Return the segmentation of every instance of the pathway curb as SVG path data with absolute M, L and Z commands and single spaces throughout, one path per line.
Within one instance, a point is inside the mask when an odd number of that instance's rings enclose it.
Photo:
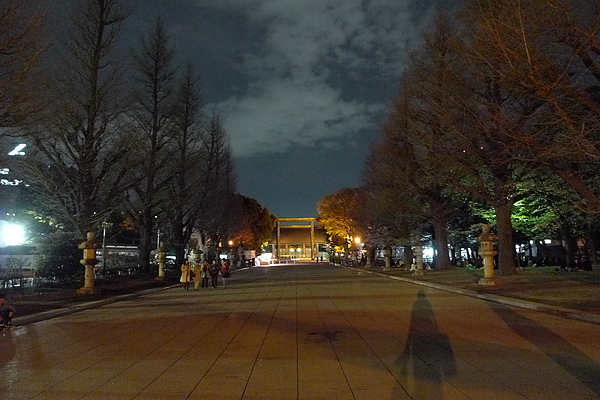
M 85 310 L 96 308 L 113 303 L 138 297 L 178 287 L 181 284 L 177 284 L 164 287 L 148 289 L 133 293 L 119 295 L 101 300 L 93 301 L 55 310 L 50 310 L 21 317 L 17 317 L 13 319 L 14 326 L 22 326 L 54 318 L 71 314 Z
M 358 271 L 368 273 L 387 278 L 424 286 L 458 294 L 479 298 L 484 300 L 531 310 L 547 313 L 563 318 L 577 320 L 594 324 L 600 325 L 600 316 L 582 311 L 556 306 L 547 305 L 530 301 L 517 299 L 496 295 L 485 293 L 481 293 L 471 290 L 465 289 L 403 277 L 396 276 L 372 270 L 353 267 L 345 267 Z

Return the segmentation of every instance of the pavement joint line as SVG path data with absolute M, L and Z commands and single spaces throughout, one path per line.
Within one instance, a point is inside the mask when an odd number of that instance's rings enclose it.
M 125 294 L 80 304 L 78 304 L 65 308 L 54 310 L 50 310 L 25 316 L 21 317 L 17 317 L 13 319 L 15 326 L 22 326 L 54 318 L 68 315 L 89 309 L 98 308 L 102 306 L 158 292 L 181 286 L 181 283 L 164 287 L 148 289 L 132 293 Z
M 372 274 L 390 279 L 397 280 L 445 291 L 477 298 L 484 300 L 531 310 L 548 313 L 563 318 L 577 320 L 598 325 L 600 325 L 600 317 L 576 310 L 556 306 L 546 305 L 530 301 L 510 298 L 491 294 L 475 292 L 471 290 L 465 289 L 402 277 L 395 276 L 367 269 L 338 265 L 341 267 Z M 78 312 L 99 307 L 121 301 L 174 288 L 182 284 L 176 284 L 164 287 L 148 289 L 133 293 L 115 296 L 109 298 L 76 305 L 62 309 L 46 311 L 21 317 L 17 317 L 13 319 L 16 326 L 22 326 L 58 317 L 72 314 Z
M 532 301 L 516 299 L 487 293 L 481 293 L 471 290 L 465 289 L 403 277 L 395 276 L 381 272 L 353 267 L 344 267 L 362 272 L 373 274 L 378 276 L 433 288 L 436 289 L 454 293 L 473 297 L 488 301 L 509 305 L 517 307 L 550 314 L 567 319 L 577 320 L 598 325 L 600 325 L 600 316 L 592 315 L 583 311 L 575 310 L 557 306 L 546 305 Z

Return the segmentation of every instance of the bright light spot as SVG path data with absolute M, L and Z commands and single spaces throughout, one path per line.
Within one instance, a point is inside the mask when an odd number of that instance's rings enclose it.
M 551 244 L 552 242 L 552 240 L 550 239 L 544 239 L 544 243 L 547 244 Z
M 229 246 L 232 246 L 233 245 L 233 241 L 231 240 L 228 242 Z
M 19 155 L 26 155 L 24 154 L 26 153 L 21 151 L 26 147 L 26 144 L 20 143 L 22 144 L 18 144 L 13 150 L 8 153 L 8 155 L 12 156 Z
M 1 230 L 0 244 L 3 246 L 11 246 L 24 244 L 26 242 L 25 231 L 24 227 L 20 225 L 8 223 L 3 221 L 0 222 Z
M 355 236 L 354 241 L 356 244 L 360 244 L 361 243 L 361 239 L 360 237 L 356 237 Z
M 434 255 L 434 249 L 431 247 L 423 247 L 423 258 L 428 259 L 433 259 Z

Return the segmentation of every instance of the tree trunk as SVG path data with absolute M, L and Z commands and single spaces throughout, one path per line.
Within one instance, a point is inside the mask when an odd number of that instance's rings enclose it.
M 146 273 L 150 273 L 150 255 L 152 250 L 152 246 L 153 222 L 152 214 L 149 210 L 145 210 L 142 214 L 140 224 L 139 222 L 140 236 L 139 253 L 138 261 L 141 272 Z
M 499 275 L 508 276 L 517 274 L 516 261 L 516 254 L 514 244 L 511 217 L 513 203 L 509 201 L 505 201 L 494 205 L 496 216 L 498 232 L 498 269 Z
M 595 229 L 592 221 L 588 221 L 588 233 L 587 237 L 588 251 L 588 255 L 592 264 L 598 264 L 598 239 L 597 230 Z
M 447 221 L 444 219 L 433 219 L 432 223 L 434 228 L 435 236 L 435 244 L 437 253 L 436 258 L 435 269 L 442 270 L 449 269 L 451 266 L 449 255 L 448 244 L 448 240 Z
M 405 268 L 410 269 L 413 259 L 413 254 L 412 247 L 410 246 L 404 246 L 403 260 L 405 267 Z
M 577 266 L 574 259 L 578 256 L 578 247 L 577 240 L 574 235 L 570 229 L 566 228 L 564 231 L 564 246 L 566 250 L 566 265 L 568 270 L 574 270 Z

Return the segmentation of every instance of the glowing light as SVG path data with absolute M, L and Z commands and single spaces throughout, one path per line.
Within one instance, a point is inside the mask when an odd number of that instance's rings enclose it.
M 18 144 L 13 150 L 8 153 L 8 155 L 12 156 L 19 155 L 25 155 L 25 152 L 21 151 L 26 147 L 26 144 L 20 143 L 22 144 Z
M 23 226 L 17 224 L 13 224 L 5 222 L 1 222 L 1 232 L 0 243 L 4 246 L 12 246 L 24 244 L 26 241 L 25 230 Z
M 229 246 L 232 246 L 233 245 L 233 241 L 231 240 L 228 242 Z
M 355 236 L 354 241 L 356 244 L 360 244 L 361 243 L 361 239 L 360 237 L 356 237 Z
M 434 249 L 431 247 L 423 247 L 423 257 L 426 259 L 432 259 L 434 255 Z

